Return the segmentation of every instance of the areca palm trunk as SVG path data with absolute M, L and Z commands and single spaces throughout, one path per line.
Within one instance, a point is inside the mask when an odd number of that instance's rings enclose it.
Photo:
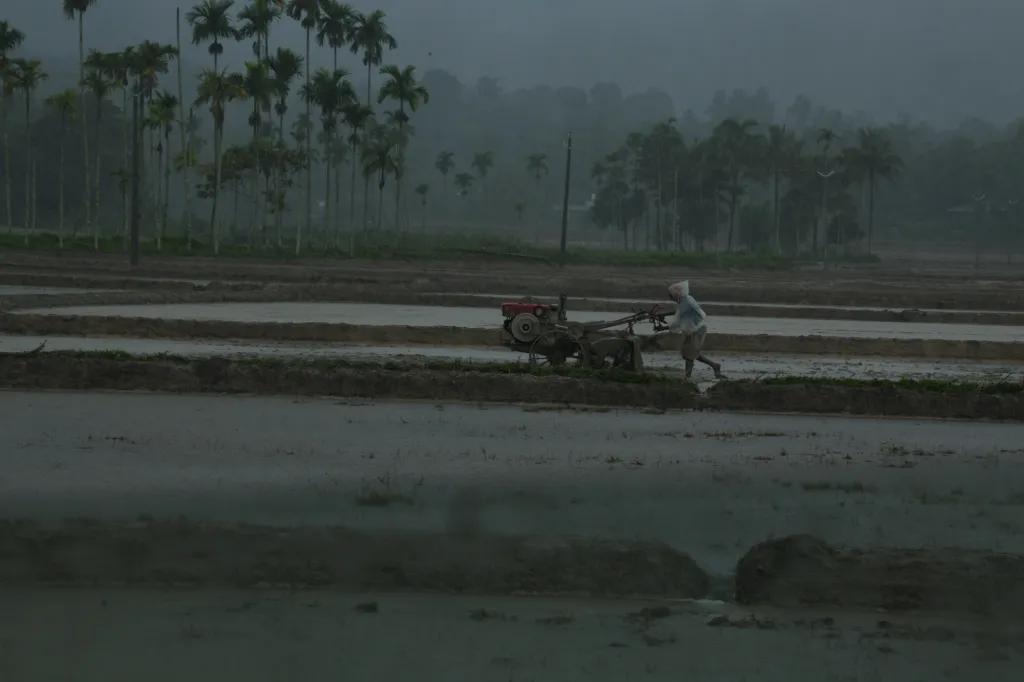
M 304 221 L 306 225 L 307 233 L 311 230 L 312 218 L 312 169 L 311 146 L 311 127 L 307 126 L 305 130 L 306 172 L 306 184 L 305 211 Z M 308 88 L 310 80 L 310 50 L 311 28 L 306 28 L 306 83 Z M 297 256 L 301 251 L 301 228 L 296 234 L 295 252 Z M 306 103 L 306 111 L 307 119 L 311 117 L 311 103 L 307 98 Z
M 332 135 L 330 131 L 326 133 L 326 151 L 327 161 L 325 171 L 325 204 L 324 225 L 325 239 L 324 237 L 325 252 L 329 246 L 330 242 L 326 234 L 328 227 L 331 226 L 331 168 L 333 160 L 331 156 Z M 337 242 L 338 236 L 335 230 L 335 242 Z
M 176 42 L 179 58 L 175 60 L 176 64 L 178 93 L 180 142 L 183 155 L 182 174 L 183 188 L 186 199 L 186 208 L 187 212 L 185 226 L 186 249 L 191 252 L 192 202 L 192 194 L 190 186 L 190 178 L 191 150 L 190 145 L 187 146 L 186 138 L 184 112 L 183 84 L 181 62 L 180 7 L 176 11 Z
M 164 190 L 163 195 L 161 224 L 166 229 L 168 217 L 171 168 L 171 158 L 169 142 L 170 134 L 170 128 L 166 127 L 164 132 L 165 148 L 163 163 L 164 181 Z
M 355 202 L 356 180 L 356 167 L 358 156 L 358 129 L 353 128 L 353 134 L 351 142 L 352 149 L 351 170 L 350 203 L 350 223 L 349 228 L 350 232 L 349 249 L 350 258 L 355 256 Z
M 278 248 L 282 248 L 283 244 L 282 237 L 282 229 L 283 217 L 282 213 L 283 197 L 283 161 L 277 164 L 277 176 L 275 188 L 275 228 Z M 284 144 L 284 113 L 279 113 L 279 153 L 283 154 L 285 149 Z
M 13 225 L 12 199 L 11 194 L 9 140 L 7 121 L 7 103 L 6 88 L 0 86 L 0 130 L 2 130 L 4 164 L 3 168 L 5 184 L 5 195 L 6 217 L 8 232 L 12 231 Z
M 85 207 L 85 214 L 86 230 L 90 227 L 92 217 L 89 198 L 90 192 L 90 180 L 88 130 L 85 103 L 85 89 L 83 84 L 84 78 L 84 12 L 79 10 L 78 17 L 80 73 L 79 87 L 80 103 L 79 109 L 81 112 L 84 159 L 84 190 L 83 194 Z
M 162 244 L 165 233 L 165 228 L 164 215 L 162 211 L 163 199 L 162 195 L 163 191 L 163 183 L 160 182 L 159 174 L 163 163 L 163 156 L 167 150 L 161 148 L 154 154 L 157 172 L 154 176 L 156 179 L 156 204 L 158 208 L 157 218 L 159 225 L 157 235 L 157 248 L 158 252 L 162 251 Z
M 221 152 L 222 142 L 222 123 L 215 122 L 214 142 L 215 164 L 215 183 L 214 187 L 211 214 L 210 236 L 214 251 L 214 256 L 219 255 L 219 236 L 217 226 L 217 212 L 220 195 L 220 188 L 222 177 L 222 156 Z
M 102 107 L 103 99 L 97 96 L 96 117 L 94 125 L 94 135 L 96 142 L 94 156 L 94 173 L 93 204 L 94 208 L 93 213 L 93 242 L 94 250 L 99 250 L 100 217 L 100 189 L 101 157 L 99 141 L 100 122 L 102 115 Z
M 364 180 L 363 226 L 364 234 L 367 230 L 368 224 L 369 180 L 367 176 Z M 367 106 L 372 108 L 372 63 L 367 59 L 367 71 L 368 75 L 367 90 Z M 380 229 L 380 220 L 378 216 L 377 229 Z
M 777 253 L 782 254 L 780 235 L 779 195 L 779 189 L 780 179 L 778 169 L 774 173 L 773 200 L 773 216 L 774 226 L 775 246 Z
M 876 180 L 873 172 L 869 172 L 869 191 L 868 214 L 867 254 L 871 256 L 872 250 L 873 227 L 874 219 L 874 210 L 875 190 Z
M 66 116 L 62 110 L 61 117 L 61 128 L 59 148 L 59 212 L 58 235 L 58 246 L 63 249 L 65 207 L 65 154 L 66 132 Z
M 122 235 L 125 246 L 127 247 L 128 234 L 129 230 L 129 204 L 127 192 L 122 192 Z M 129 119 L 125 114 L 122 126 L 123 130 L 123 163 L 122 167 L 126 172 L 129 168 Z M 128 87 L 124 85 L 123 92 L 123 103 L 122 112 L 127 112 L 128 102 Z M 133 97 L 133 107 L 136 106 Z
M 32 143 L 31 124 L 31 91 L 25 90 L 25 115 L 26 137 L 26 163 L 25 186 L 25 204 L 24 211 L 25 215 L 24 228 L 24 242 L 27 246 L 29 242 L 29 229 L 31 228 L 32 214 L 32 184 L 31 180 L 32 158 L 33 147 Z

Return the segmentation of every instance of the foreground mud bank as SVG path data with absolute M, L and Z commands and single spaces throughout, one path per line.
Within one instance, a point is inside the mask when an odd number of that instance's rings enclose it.
M 184 280 L 167 286 L 187 290 L 199 286 L 236 287 L 270 282 L 311 285 L 364 285 L 374 288 L 396 288 L 407 293 L 443 292 L 456 293 L 488 291 L 547 296 L 564 293 L 574 298 L 612 298 L 644 300 L 661 296 L 667 285 L 685 275 L 700 279 L 699 300 L 770 304 L 1016 311 L 1024 307 L 1024 286 L 1017 282 L 978 283 L 947 279 L 932 280 L 923 285 L 919 280 L 890 280 L 885 273 L 859 272 L 852 277 L 841 273 L 737 273 L 588 267 L 571 267 L 563 270 L 547 267 L 511 267 L 505 264 L 357 263 L 315 261 L 299 264 L 201 259 L 166 260 L 150 263 L 134 271 L 122 266 L 122 259 L 91 261 L 59 258 L 48 265 L 17 265 L 0 275 L 0 283 L 9 285 L 114 288 L 120 279 L 124 288 L 162 287 L 158 284 L 128 282 L 137 278 Z M 53 267 L 56 272 L 38 272 L 41 267 Z M 80 270 L 78 274 L 61 273 L 65 269 Z M 207 285 L 186 280 L 203 280 Z
M 450 362 L 420 364 L 356 362 L 336 360 L 193 358 L 162 356 L 144 357 L 113 353 L 57 353 L 0 356 L 0 387 L 14 389 L 105 390 L 135 390 L 168 392 L 307 395 L 365 398 L 584 405 L 635 408 L 836 414 L 1024 421 L 1024 393 L 1018 385 L 971 385 L 932 381 L 838 381 L 795 378 L 758 381 L 723 381 L 701 395 L 692 384 L 654 373 L 643 374 L 588 372 L 534 372 L 524 365 L 483 364 L 474 366 Z
M 765 542 L 754 547 L 738 562 L 736 576 L 736 600 L 743 604 L 760 604 L 784 607 L 820 607 L 973 613 L 1018 620 L 1024 605 L 1024 557 L 992 552 L 954 549 L 914 549 L 878 548 L 869 550 L 832 547 L 812 536 L 794 536 Z
M 558 593 L 583 593 L 608 596 L 643 595 L 700 598 L 710 590 L 709 576 L 687 555 L 657 543 L 620 543 L 574 538 L 544 541 L 526 538 L 433 533 L 363 532 L 342 528 L 283 528 L 177 520 L 143 520 L 128 524 L 110 524 L 80 519 L 53 526 L 24 521 L 0 521 L 0 585 L 147 585 L 251 587 L 327 587 L 364 590 L 389 589 L 506 594 L 521 592 Z
M 186 518 L 160 519 L 145 518 L 125 524 L 76 519 L 48 525 L 25 520 L 0 520 L 0 587 L 59 585 L 263 588 L 269 587 L 431 591 L 501 595 L 523 593 L 699 599 L 710 595 L 714 582 L 689 555 L 659 543 L 617 542 L 583 538 L 550 538 L 418 532 L 369 532 L 337 527 L 279 527 L 205 522 Z M 927 611 L 1011 616 L 1024 607 L 1024 558 L 984 551 L 895 549 L 836 549 L 812 537 L 796 536 L 761 543 L 750 550 L 736 565 L 734 596 L 740 604 L 788 608 L 879 609 L 892 612 Z
M 0 331 L 6 334 L 32 335 L 109 336 L 133 338 L 245 340 L 309 342 L 355 344 L 499 347 L 503 344 L 500 328 L 400 326 L 310 322 L 258 322 L 85 315 L 67 315 L 12 312 L 0 316 Z M 933 359 L 1024 361 L 1024 343 L 946 339 L 841 337 L 813 335 L 789 336 L 712 333 L 708 335 L 707 347 L 713 351 L 753 354 L 775 353 Z M 650 348 L 662 350 L 678 350 L 680 340 L 677 335 L 663 335 Z

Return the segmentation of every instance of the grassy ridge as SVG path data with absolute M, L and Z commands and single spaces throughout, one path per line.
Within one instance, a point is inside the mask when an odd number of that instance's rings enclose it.
M 356 235 L 342 234 L 339 242 L 343 248 L 315 246 L 306 250 L 306 257 L 349 259 L 446 261 L 469 260 L 522 261 L 555 264 L 562 258 L 557 248 L 536 245 L 509 235 L 474 235 L 455 233 L 405 233 L 401 235 L 378 231 L 367 236 L 360 232 Z M 771 253 L 706 253 L 667 251 L 634 251 L 577 248 L 568 250 L 565 260 L 567 264 L 627 267 L 678 267 L 692 269 L 784 270 L 792 267 L 795 259 Z M 127 253 L 121 237 L 100 238 L 98 250 L 94 249 L 93 238 L 86 236 L 66 237 L 61 248 L 55 233 L 34 233 L 27 246 L 21 234 L 0 234 L 0 249 L 15 251 L 60 251 L 72 253 Z M 192 242 L 191 250 L 183 239 L 164 239 L 160 251 L 153 239 L 139 243 L 142 256 L 213 256 L 212 247 L 200 242 Z M 297 261 L 293 245 L 282 249 L 263 247 L 249 249 L 243 245 L 222 243 L 218 256 L 225 258 L 275 258 L 284 261 Z M 853 255 L 837 259 L 852 262 L 878 262 L 876 257 Z

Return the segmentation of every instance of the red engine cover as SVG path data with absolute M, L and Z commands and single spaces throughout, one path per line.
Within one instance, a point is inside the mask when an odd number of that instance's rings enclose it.
M 528 313 L 537 316 L 538 318 L 545 317 L 555 307 L 547 304 L 543 304 L 526 302 L 507 302 L 502 305 L 502 313 L 505 318 L 511 319 L 520 314 Z

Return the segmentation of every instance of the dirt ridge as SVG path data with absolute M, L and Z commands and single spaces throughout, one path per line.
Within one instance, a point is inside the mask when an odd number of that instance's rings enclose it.
M 195 339 L 288 341 L 358 344 L 500 347 L 502 343 L 501 329 L 488 328 L 396 326 L 331 323 L 252 322 L 87 315 L 64 315 L 14 312 L 0 315 L 0 329 L 3 333 L 25 335 L 106 336 L 130 338 Z M 759 354 L 773 353 L 939 359 L 1024 361 L 1024 343 L 1009 342 L 939 339 L 750 335 L 710 332 L 706 346 L 715 351 Z M 680 339 L 677 335 L 665 335 L 653 346 L 665 350 L 678 350 Z
M 115 357 L 59 353 L 0 356 L 0 387 L 11 389 L 104 390 L 323 396 L 362 398 L 578 405 L 683 410 L 704 410 L 834 414 L 1024 421 L 1024 392 L 984 392 L 966 387 L 960 390 L 924 390 L 908 385 L 876 383 L 834 385 L 814 383 L 722 382 L 700 395 L 690 383 L 652 376 L 613 380 L 598 377 L 545 375 L 455 368 L 448 370 L 386 365 L 357 366 L 328 361 L 237 360 L 225 358 L 178 359 L 155 357 Z

